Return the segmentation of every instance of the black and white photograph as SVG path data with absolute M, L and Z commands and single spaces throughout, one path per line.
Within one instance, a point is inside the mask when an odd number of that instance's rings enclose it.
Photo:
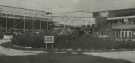
M 135 0 L 0 0 L 0 63 L 135 63 Z

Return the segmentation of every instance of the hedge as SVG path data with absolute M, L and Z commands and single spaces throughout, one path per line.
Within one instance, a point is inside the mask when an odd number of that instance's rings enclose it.
M 135 42 L 129 41 L 124 42 L 122 41 L 106 40 L 101 39 L 93 37 L 92 35 L 81 34 L 78 32 L 74 32 L 74 33 L 67 35 L 54 36 L 56 37 L 55 40 L 55 44 L 56 44 L 55 48 L 64 49 L 70 49 L 68 48 L 75 49 L 93 49 L 91 50 L 96 49 L 134 49 L 135 47 Z M 43 47 L 44 43 L 43 44 L 44 36 L 45 34 L 46 36 L 46 33 L 42 33 L 36 34 L 37 33 L 26 32 L 28 33 L 24 33 L 20 35 L 14 37 L 14 39 L 12 41 L 14 44 L 24 46 L 30 47 L 29 46 L 38 48 Z

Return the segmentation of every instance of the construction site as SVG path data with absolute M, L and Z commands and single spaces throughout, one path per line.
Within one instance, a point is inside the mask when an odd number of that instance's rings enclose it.
M 49 11 L 36 10 L 32 9 L 28 9 L 16 7 L 1 5 L 0 6 L 0 32 L 8 33 L 17 32 L 35 31 L 47 31 L 53 26 L 61 24 L 60 22 L 64 21 L 62 22 L 64 22 L 63 25 L 67 25 L 72 23 L 73 25 L 70 26 L 74 26 L 74 22 L 75 23 L 81 23 L 87 21 L 87 22 L 82 25 L 88 25 L 88 22 L 90 17 L 79 17 L 73 16 L 75 17 L 69 16 L 63 16 L 53 15 L 52 11 L 51 10 Z M 78 24 L 79 26 L 81 25 L 79 24 Z M 83 19 L 81 18 L 85 18 Z M 79 21 L 79 20 L 81 21 L 80 22 Z M 83 20 L 81 20 L 80 19 L 81 19 Z M 67 23 L 69 24 L 66 24 Z
M 28 9 L 22 8 L 12 7 L 8 6 L 0 5 L 0 28 L 1 30 L 0 31 L 3 32 L 9 33 L 10 32 L 19 32 L 34 31 L 45 31 L 49 29 L 48 27 L 52 21 L 51 12 L 47 12 L 38 10 Z
M 135 1 L 131 0 L 0 0 L 0 63 L 135 63 L 135 4 L 134 6 Z

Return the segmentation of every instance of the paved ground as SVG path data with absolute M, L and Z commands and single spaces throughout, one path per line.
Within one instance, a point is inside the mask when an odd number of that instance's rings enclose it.
M 99 56 L 108 58 L 121 59 L 128 60 L 134 62 L 135 62 L 135 51 L 123 51 L 121 52 L 99 52 L 101 53 L 95 52 L 90 52 L 92 53 L 88 52 L 83 53 L 87 55 Z M 45 51 L 29 51 L 19 50 L 7 48 L 0 46 L 0 55 L 14 56 L 20 56 L 31 55 L 35 55 L 41 53 L 45 53 Z M 9 41 L 6 40 L 0 40 L 0 44 L 7 42 Z M 62 52 L 58 52 L 56 53 L 60 53 Z M 65 53 L 65 52 L 64 51 L 64 53 Z
M 121 59 L 127 60 L 130 61 L 135 62 L 135 51 L 124 51 L 122 52 L 102 52 L 98 53 L 92 52 L 94 53 L 85 52 L 84 54 L 96 56 L 99 56 L 108 58 Z
M 0 55 L 15 56 L 19 56 L 30 55 L 35 55 L 40 53 L 44 53 L 44 51 L 29 51 L 19 50 L 7 48 L 0 46 Z M 0 40 L 0 44 L 7 42 L 10 42 L 7 40 Z

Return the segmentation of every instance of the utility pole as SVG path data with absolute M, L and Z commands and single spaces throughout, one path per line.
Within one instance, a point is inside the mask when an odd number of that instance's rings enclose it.
M 24 15 L 23 22 L 24 20 L 24 26 L 23 24 L 24 29 L 24 33 L 26 30 L 26 22 L 25 24 L 26 20 L 25 22 L 25 17 Z
M 6 16 L 6 34 L 8 31 L 8 26 L 7 15 Z
M 40 31 L 42 31 L 42 24 L 41 20 L 39 21 L 40 25 Z

